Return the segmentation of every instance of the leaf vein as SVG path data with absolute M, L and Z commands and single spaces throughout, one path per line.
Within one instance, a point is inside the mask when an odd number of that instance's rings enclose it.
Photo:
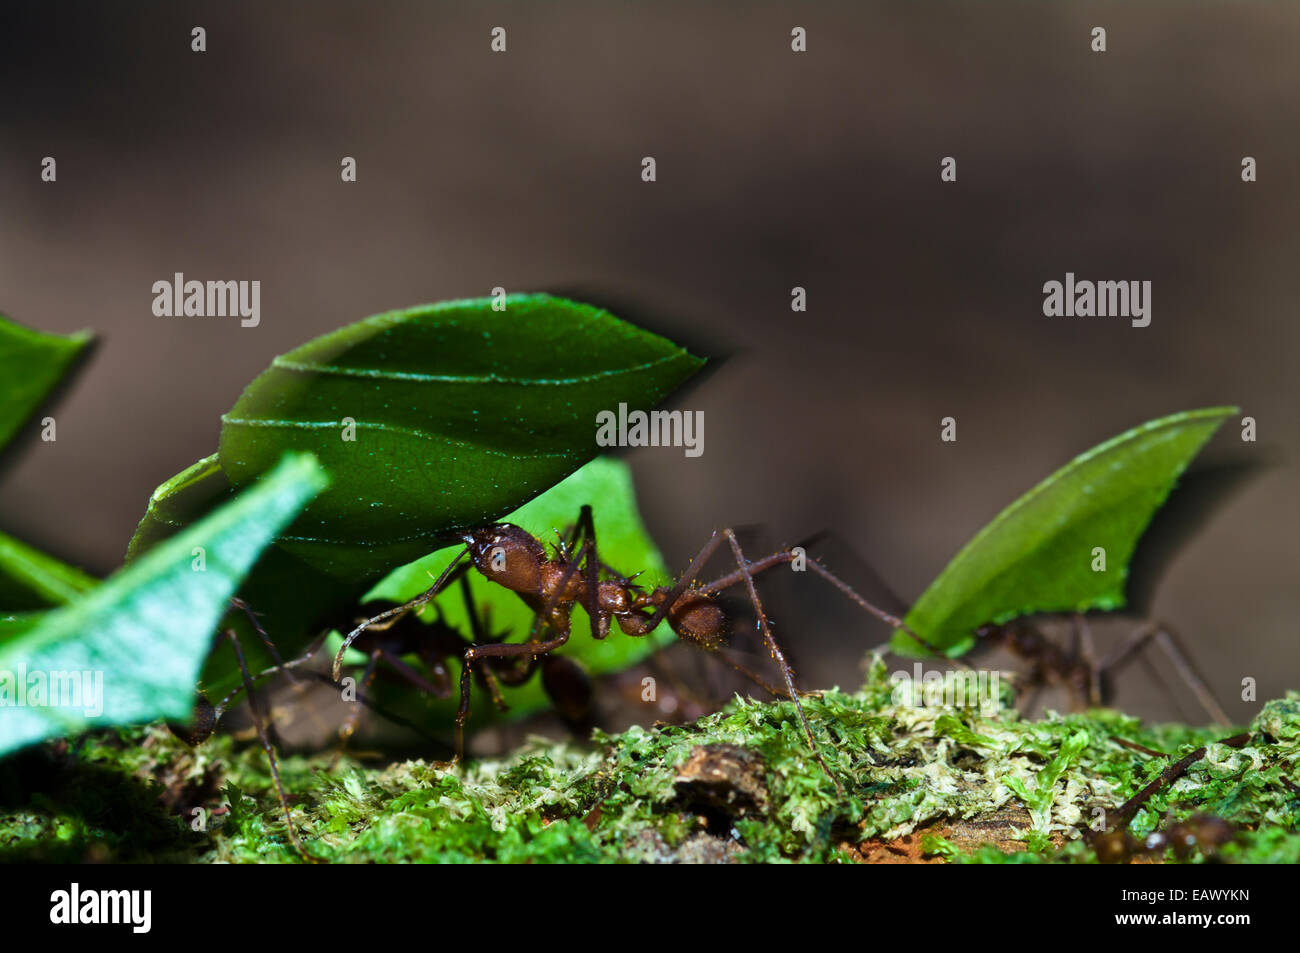
M 593 372 L 589 374 L 563 378 L 546 378 L 512 377 L 493 374 L 477 375 L 436 374 L 388 370 L 380 368 L 346 367 L 291 361 L 282 356 L 275 359 L 272 366 L 291 372 L 398 381 L 408 381 L 432 383 L 483 384 L 508 384 L 526 386 L 564 386 L 591 382 L 646 370 L 679 359 L 684 352 L 676 352 L 642 364 Z

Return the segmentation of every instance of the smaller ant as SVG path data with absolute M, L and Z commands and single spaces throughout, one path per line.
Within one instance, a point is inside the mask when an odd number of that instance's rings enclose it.
M 339 678 L 344 651 L 367 631 L 395 620 L 427 603 L 473 568 L 487 579 L 517 594 L 536 616 L 527 640 L 516 644 L 477 638 L 463 649 L 459 705 L 455 718 L 457 762 L 464 757 L 464 726 L 470 712 L 471 674 L 521 685 L 570 638 L 572 609 L 579 604 L 587 612 L 593 639 L 605 640 L 615 624 L 624 635 L 644 638 L 665 620 L 677 637 L 710 652 L 720 652 L 728 637 L 729 619 L 715 598 L 720 591 L 743 583 L 767 647 L 780 672 L 784 687 L 773 686 L 729 658 L 728 663 L 773 695 L 792 700 L 811 754 L 840 791 L 844 790 L 821 756 L 794 682 L 793 672 L 773 634 L 752 577 L 769 569 L 801 560 L 873 616 L 912 634 L 901 620 L 869 603 L 817 561 L 796 550 L 783 550 L 752 562 L 747 560 L 732 529 L 715 530 L 685 572 L 670 586 L 658 586 L 648 591 L 600 562 L 591 507 L 584 504 L 567 540 L 562 540 L 553 556 L 535 536 L 513 524 L 501 523 L 463 533 L 465 546 L 425 593 L 363 621 L 347 635 L 334 660 L 333 676 Z M 698 582 L 706 563 L 725 542 L 738 568 L 703 585 Z M 552 692 L 544 667 L 544 685 Z
M 1064 687 L 1077 711 L 1106 704 L 1110 694 L 1109 676 L 1135 656 L 1140 659 L 1156 682 L 1161 683 L 1159 677 L 1140 650 L 1153 643 L 1165 652 L 1211 718 L 1222 726 L 1232 723 L 1193 664 L 1173 629 L 1163 622 L 1147 623 L 1136 630 L 1102 659 L 1097 662 L 1089 627 L 1081 614 L 1074 614 L 1069 645 L 1064 649 L 1050 639 L 1028 619 L 1021 618 L 999 625 L 987 624 L 976 628 L 975 634 L 979 644 L 1000 647 L 1029 662 L 1031 667 L 1024 681 L 1031 693 L 1024 710 L 1031 710 L 1039 692 L 1046 686 Z

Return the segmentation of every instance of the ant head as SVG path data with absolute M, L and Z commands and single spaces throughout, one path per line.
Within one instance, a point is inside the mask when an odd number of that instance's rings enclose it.
M 529 533 L 517 526 L 503 523 L 465 533 L 462 537 L 477 570 L 487 578 L 517 592 L 537 592 L 540 584 L 540 567 L 547 560 L 544 546 Z

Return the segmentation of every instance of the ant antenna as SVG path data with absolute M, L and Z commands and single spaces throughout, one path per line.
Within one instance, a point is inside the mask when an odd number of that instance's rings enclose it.
M 403 616 L 412 610 L 420 607 L 434 599 L 452 579 L 456 573 L 465 573 L 472 563 L 461 563 L 469 554 L 468 546 L 456 556 L 432 585 L 425 592 L 403 604 L 395 607 L 363 621 L 346 636 L 336 654 L 332 668 L 332 676 L 336 682 L 340 679 L 344 655 L 355 639 L 376 623 L 395 617 Z
M 260 701 L 256 695 L 251 677 L 238 636 L 233 629 L 227 629 L 225 633 L 233 645 L 241 672 L 258 736 L 269 763 L 278 798 L 285 817 L 288 834 L 295 850 L 304 862 L 315 863 L 320 861 L 305 850 L 292 819 L 291 810 L 283 786 L 276 757 L 267 732 L 265 718 Z

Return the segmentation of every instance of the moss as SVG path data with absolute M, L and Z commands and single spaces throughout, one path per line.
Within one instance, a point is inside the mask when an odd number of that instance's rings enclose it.
M 1112 710 L 1023 720 L 1012 710 L 910 706 L 895 698 L 883 666 L 877 666 L 859 693 L 826 692 L 803 701 L 822 753 L 845 789 L 842 796 L 811 757 L 791 704 L 741 700 L 691 725 L 632 729 L 616 737 L 597 733 L 589 750 L 535 739 L 507 760 L 478 762 L 461 771 L 417 760 L 374 770 L 327 754 L 282 759 L 282 772 L 297 824 L 311 853 L 330 862 L 843 862 L 868 858 L 870 845 L 912 844 L 916 857 L 953 862 L 1091 862 L 1096 859 L 1082 837 L 1177 758 L 1205 744 L 1207 754 L 1139 811 L 1130 828 L 1137 835 L 1202 811 L 1239 824 L 1240 835 L 1213 857 L 1226 862 L 1295 862 L 1300 859 L 1300 694 L 1269 702 L 1254 721 L 1252 743 L 1239 749 L 1213 743 L 1230 732 L 1177 725 L 1146 725 Z M 160 727 L 92 735 L 67 754 L 46 747 L 0 766 L 0 860 L 169 860 L 253 862 L 296 861 L 261 749 L 223 736 L 190 750 Z M 1169 755 L 1157 757 L 1120 745 L 1116 737 Z

